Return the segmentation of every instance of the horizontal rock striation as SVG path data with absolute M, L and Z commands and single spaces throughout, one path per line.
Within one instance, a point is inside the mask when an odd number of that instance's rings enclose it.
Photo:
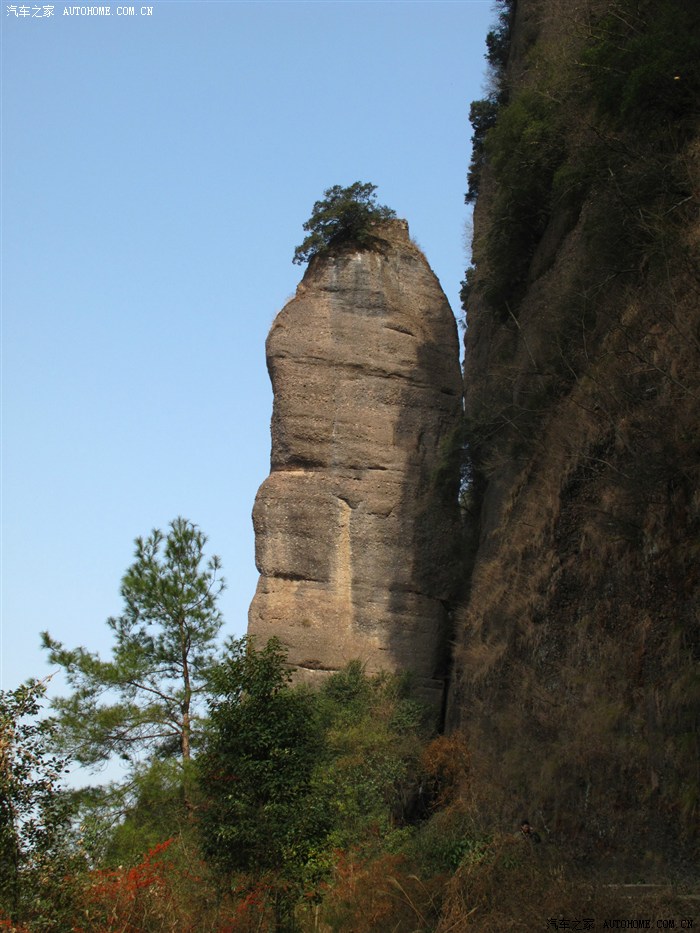
M 267 341 L 267 359 L 274 392 L 271 473 L 258 492 L 253 514 L 259 582 L 249 613 L 249 633 L 265 639 L 276 634 L 289 650 L 289 659 L 311 683 L 359 657 L 369 672 L 412 669 L 423 691 L 438 699 L 445 673 L 448 612 L 459 536 L 455 447 L 458 443 L 462 396 L 456 323 L 441 288 L 420 250 L 410 241 L 405 221 L 382 224 L 373 250 L 346 245 L 313 259 L 295 296 L 276 317 Z

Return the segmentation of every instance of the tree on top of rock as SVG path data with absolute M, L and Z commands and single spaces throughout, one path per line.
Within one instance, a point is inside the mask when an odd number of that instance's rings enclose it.
M 293 262 L 298 265 L 307 262 L 314 256 L 325 252 L 331 247 L 348 240 L 367 247 L 372 239 L 372 229 L 377 223 L 396 217 L 395 211 L 384 205 L 376 205 L 376 185 L 358 182 L 346 187 L 336 185 L 324 191 L 324 200 L 315 202 L 310 219 L 302 227 L 309 234 L 300 245 L 296 247 Z

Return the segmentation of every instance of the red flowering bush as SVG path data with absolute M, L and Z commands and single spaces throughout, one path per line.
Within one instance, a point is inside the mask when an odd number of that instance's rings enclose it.
M 75 933 L 141 933 L 153 931 L 186 930 L 181 924 L 182 918 L 178 917 L 176 926 L 172 924 L 179 911 L 175 910 L 172 871 L 172 862 L 161 857 L 172 845 L 174 839 L 169 839 L 150 850 L 140 864 L 128 869 L 100 870 L 93 873 L 91 883 L 86 887 L 84 908 L 85 926 L 75 926 Z
M 85 887 L 80 915 L 74 922 L 72 933 L 198 933 L 204 929 L 209 933 L 247 933 L 261 926 L 248 923 L 250 917 L 258 919 L 264 907 L 263 891 L 250 888 L 241 900 L 232 905 L 231 899 L 218 892 L 198 854 L 191 851 L 181 839 L 171 838 L 152 848 L 138 864 L 133 867 L 94 871 Z

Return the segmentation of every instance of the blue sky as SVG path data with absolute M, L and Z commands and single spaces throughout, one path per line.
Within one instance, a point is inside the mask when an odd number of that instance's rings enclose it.
M 221 602 L 228 634 L 242 634 L 257 579 L 250 513 L 257 488 L 269 471 L 271 397 L 263 344 L 274 316 L 294 291 L 303 271 L 290 261 L 314 202 L 331 185 L 373 181 L 380 199 L 408 221 L 456 311 L 466 261 L 464 192 L 470 147 L 469 103 L 484 92 L 484 37 L 493 18 L 490 0 L 342 2 L 156 0 L 151 15 L 115 16 L 69 16 L 56 3 L 51 17 L 18 18 L 2 2 L 2 689 L 50 672 L 38 643 L 43 628 L 70 647 L 80 644 L 108 654 L 107 616 L 120 613 L 119 582 L 133 555 L 133 539 L 182 515 L 198 524 L 209 537 L 209 552 L 220 555 L 229 587 Z

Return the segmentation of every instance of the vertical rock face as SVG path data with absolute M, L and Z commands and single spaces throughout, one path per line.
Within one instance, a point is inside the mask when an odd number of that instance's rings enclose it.
M 453 557 L 459 538 L 453 449 L 458 440 L 462 394 L 456 326 L 446 298 L 420 250 L 410 240 L 403 220 L 381 225 L 376 249 L 362 251 L 349 244 L 313 259 L 295 296 L 276 317 L 267 341 L 267 359 L 274 392 L 271 473 L 258 491 L 253 514 L 259 582 L 249 613 L 249 633 L 264 639 L 277 635 L 289 650 L 289 659 L 304 678 L 314 683 L 353 659 L 360 658 L 368 671 L 412 669 L 422 689 L 437 700 L 444 676 L 450 588 L 456 576 Z
M 470 750 L 469 787 L 480 816 L 498 826 L 532 812 L 573 861 L 606 871 L 695 876 L 700 855 L 700 125 L 692 114 L 700 92 L 697 70 L 677 96 L 665 99 L 642 141 L 638 129 L 650 99 L 639 90 L 630 48 L 673 50 L 674 61 L 696 61 L 689 36 L 697 33 L 699 7 L 680 4 L 670 20 L 674 29 L 659 42 L 659 19 L 626 2 L 624 28 L 616 32 L 621 5 L 611 0 L 582 5 L 578 0 L 519 0 L 508 5 L 515 14 L 503 104 L 490 137 L 474 216 L 474 262 L 467 291 L 466 410 L 474 479 L 470 494 L 480 513 L 466 605 L 455 613 L 455 646 L 448 728 L 460 726 Z M 561 180 L 576 175 L 576 198 L 563 196 Z M 533 227 L 533 191 L 544 210 Z M 647 55 L 644 67 L 653 68 L 660 52 Z M 533 146 L 533 126 L 545 131 Z

